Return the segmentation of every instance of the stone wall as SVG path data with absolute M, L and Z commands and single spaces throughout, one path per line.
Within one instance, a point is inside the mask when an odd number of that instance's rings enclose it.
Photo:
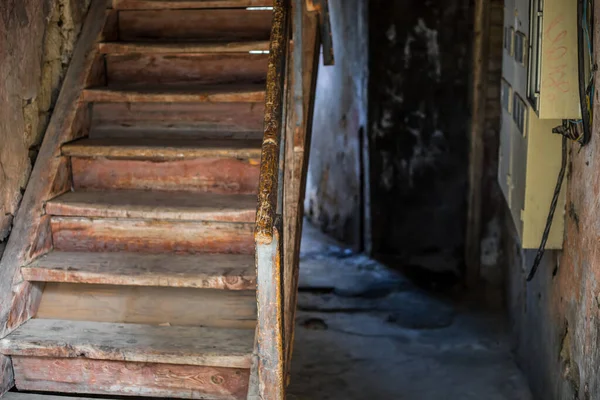
M 0 254 L 11 229 L 12 224 L 17 211 L 55 102 L 90 0 L 5 0 L 0 8 L 0 81 L 0 162 L 0 244 Z

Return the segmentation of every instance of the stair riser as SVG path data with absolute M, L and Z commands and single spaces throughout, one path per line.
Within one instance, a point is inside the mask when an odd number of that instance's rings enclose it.
M 264 7 L 273 5 L 273 0 L 219 0 L 207 1 L 205 0 L 200 3 L 196 0 L 169 0 L 165 1 L 149 0 L 113 0 L 113 8 L 120 10 L 133 10 L 137 9 L 141 10 L 156 9 L 190 9 L 204 7 L 204 8 L 233 7 Z
M 224 10 L 155 10 L 151 11 L 119 11 L 119 35 L 121 40 L 135 41 L 154 40 L 182 40 L 213 41 L 217 40 L 222 41 L 269 40 L 271 31 L 272 11 Z
M 142 88 L 130 87 L 126 89 L 116 90 L 106 87 L 93 88 L 84 90 L 82 96 L 82 100 L 86 102 L 102 102 L 125 103 L 141 102 L 158 103 L 170 102 L 187 103 L 223 103 L 242 102 L 255 103 L 265 101 L 265 94 L 264 85 L 260 84 L 242 84 L 244 85 L 231 86 L 229 90 L 217 90 L 218 86 L 206 86 L 204 91 L 190 87 L 169 91 L 167 87 L 160 91 L 149 91 Z
M 265 83 L 268 64 L 268 55 L 242 54 L 178 55 L 142 55 L 138 54 L 126 55 L 106 55 L 106 65 L 109 84 L 140 85 L 158 85 L 207 84 L 236 83 Z
M 75 218 L 53 217 L 51 223 L 54 248 L 59 251 L 116 252 L 120 251 L 139 252 L 154 254 L 165 253 L 188 254 L 211 253 L 246 254 L 253 254 L 254 250 L 253 224 L 243 223 L 198 223 L 157 220 L 132 220 Z
M 257 305 L 255 291 L 234 291 L 187 288 L 100 285 L 61 283 L 47 283 L 36 318 L 45 319 L 102 322 L 107 323 L 121 323 L 180 326 L 199 326 L 232 329 L 245 329 L 255 331 Z
M 176 128 L 156 129 L 152 127 L 144 128 L 134 128 L 136 127 L 124 128 L 118 127 L 112 128 L 106 127 L 104 128 L 97 128 L 90 133 L 90 138 L 97 139 L 114 139 L 118 138 L 129 139 L 133 138 L 138 139 L 145 139 L 192 140 L 220 140 L 224 139 L 231 140 L 259 140 L 263 138 L 263 133 L 260 131 L 253 132 L 249 131 L 246 132 L 242 131 L 238 132 L 232 131 L 223 132 L 215 131 L 204 131 L 196 129 L 180 129 Z
M 103 158 L 93 159 L 72 158 L 72 165 L 74 188 L 79 189 L 104 190 L 123 190 L 128 189 L 147 190 L 183 191 L 199 192 L 253 194 L 257 192 L 259 176 L 259 160 L 239 160 L 226 158 L 183 160 L 156 162 L 144 160 L 112 160 Z
M 249 381 L 249 370 L 245 369 L 202 367 L 183 365 L 176 365 L 78 359 L 34 358 L 17 356 L 13 358 L 16 385 L 19 390 L 114 395 L 167 397 L 187 399 L 245 400 Z
M 178 103 L 95 103 L 93 107 L 92 124 L 94 128 L 102 127 L 107 128 L 122 128 L 134 131 L 159 130 L 168 130 L 186 137 L 194 137 L 196 132 L 209 131 L 240 132 L 250 131 L 262 133 L 264 125 L 264 103 L 230 103 L 226 104 L 214 103 L 198 103 L 194 104 Z M 94 129 L 92 129 L 92 138 L 94 135 Z M 153 137 L 150 133 L 147 137 Z

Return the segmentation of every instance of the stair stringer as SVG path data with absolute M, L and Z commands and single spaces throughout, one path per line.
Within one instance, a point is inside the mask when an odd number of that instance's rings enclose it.
M 70 167 L 67 157 L 61 156 L 61 145 L 87 135 L 89 130 L 90 113 L 88 104 L 82 101 L 82 95 L 85 88 L 101 83 L 102 78 L 98 43 L 111 33 L 110 26 L 112 11 L 107 9 L 107 2 L 103 0 L 93 0 L 91 4 L 80 36 L 78 40 L 58 98 L 21 204 L 15 219 L 15 223 L 0 264 L 0 339 L 6 336 L 32 317 L 35 313 L 41 297 L 42 285 L 24 281 L 19 269 L 38 257 L 52 250 L 53 244 L 48 215 L 44 211 L 45 202 L 70 190 Z M 9 357 L 0 354 L 0 397 L 14 385 L 13 368 Z

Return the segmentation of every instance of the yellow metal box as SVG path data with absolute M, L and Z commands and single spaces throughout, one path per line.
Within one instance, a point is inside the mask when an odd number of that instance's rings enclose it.
M 502 94 L 502 115 L 500 145 L 499 183 L 510 209 L 513 220 L 520 236 L 523 248 L 534 249 L 540 245 L 561 164 L 561 136 L 552 133 L 552 129 L 560 125 L 563 119 L 576 119 L 580 116 L 579 104 L 577 66 L 577 37 L 577 3 L 564 0 L 505 0 L 505 16 Z M 561 249 L 563 243 L 566 182 L 564 182 L 547 245 L 548 249 Z
M 529 49 L 524 52 L 529 53 L 529 57 L 525 57 L 528 67 L 527 95 L 533 108 L 541 119 L 579 119 L 581 114 L 579 102 L 577 58 L 577 5 L 576 1 L 556 0 L 528 0 L 517 1 L 516 14 L 523 14 L 527 11 L 522 9 L 529 6 Z M 514 19 L 520 19 L 518 15 Z

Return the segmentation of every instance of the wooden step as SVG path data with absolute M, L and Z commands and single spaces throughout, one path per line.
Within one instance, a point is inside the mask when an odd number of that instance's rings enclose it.
M 58 216 L 73 216 L 101 218 L 163 219 L 174 221 L 203 221 L 246 222 L 251 223 L 255 221 L 257 200 L 255 195 L 233 195 L 175 192 L 115 191 L 117 192 L 70 192 L 63 195 L 46 203 L 46 214 Z
M 273 7 L 273 0 L 113 0 L 113 8 L 120 10 L 125 10 L 178 9 L 220 8 L 263 7 Z
M 205 289 L 157 286 L 132 286 L 97 284 L 48 282 L 44 286 L 44 291 L 36 317 L 42 319 L 53 319 L 118 323 L 179 326 L 199 326 L 235 329 L 255 329 L 257 311 L 256 290 L 237 290 Z
M 209 131 L 199 129 L 180 127 L 162 128 L 139 126 L 121 127 L 99 126 L 92 129 L 89 137 L 93 139 L 147 139 L 174 140 L 198 140 L 202 141 L 213 140 L 256 140 L 261 141 L 263 137 L 263 131 L 219 131 L 215 130 Z
M 95 139 L 86 138 L 69 143 L 62 146 L 62 154 L 66 156 L 82 158 L 104 157 L 114 159 L 139 159 L 162 160 L 179 160 L 205 158 L 260 159 L 262 140 L 194 140 L 140 139 L 123 138 Z
M 148 130 L 156 130 L 180 132 L 185 136 L 189 130 L 192 139 L 195 132 L 264 132 L 264 119 L 265 103 L 241 103 L 236 103 L 92 103 L 92 131 L 90 136 L 93 136 L 95 129 Z
M 241 41 L 270 41 L 273 11 L 268 9 L 263 10 L 233 9 L 163 9 L 161 10 L 126 10 L 118 12 L 119 40 L 124 41 L 158 41 L 171 42 L 175 41 L 208 42 L 220 41 L 224 42 Z
M 34 319 L 29 321 L 5 338 L 0 341 L 0 352 L 12 356 L 16 386 L 22 390 L 138 396 L 175 397 L 191 399 L 244 400 L 248 389 L 250 368 L 254 339 L 254 330 L 233 330 L 197 327 L 162 327 L 142 325 Z
M 120 324 L 40 319 L 32 319 L 0 341 L 0 352 L 6 355 L 19 356 L 67 358 L 83 358 L 103 360 L 210 366 L 238 368 L 250 368 L 254 342 L 254 330 L 170 326 L 166 327 L 134 324 Z
M 2 397 L 3 400 L 97 400 L 92 398 L 56 396 L 25 393 L 9 392 Z M 117 400 L 115 399 L 104 399 L 107 400 Z
M 124 87 L 104 87 L 85 89 L 82 96 L 83 100 L 89 102 L 114 102 L 121 103 L 144 102 L 176 102 L 183 103 L 190 102 L 194 103 L 199 102 L 219 102 L 223 103 L 234 102 L 251 102 L 253 103 L 265 101 L 265 84 L 245 84 L 241 85 L 227 84 L 228 85 L 204 86 L 167 87 L 169 88 L 151 87 L 130 88 Z
M 96 219 L 80 217 L 51 217 L 52 238 L 55 250 L 63 251 L 104 252 L 136 252 L 152 254 L 168 253 L 181 254 L 198 254 L 215 253 L 238 254 L 254 254 L 254 223 L 192 222 L 157 220 L 123 219 Z
M 187 86 L 196 87 L 200 85 L 229 85 L 260 84 L 265 87 L 268 65 L 268 54 L 251 54 L 247 53 L 177 54 L 111 54 L 105 56 L 107 79 L 109 87 L 114 86 L 125 85 L 129 88 L 137 87 L 158 86 L 162 88 Z
M 73 252 L 52 252 L 21 269 L 24 280 L 36 282 L 57 282 L 139 286 L 178 287 L 229 290 L 252 290 L 256 289 L 255 261 L 253 255 L 210 254 L 189 256 L 175 255 L 153 255 L 133 253 L 95 253 Z
M 103 54 L 148 54 L 152 55 L 161 54 L 185 54 L 228 53 L 241 53 L 262 52 L 269 51 L 270 43 L 267 39 L 262 41 L 219 42 L 170 42 L 105 42 L 99 44 L 99 51 Z

